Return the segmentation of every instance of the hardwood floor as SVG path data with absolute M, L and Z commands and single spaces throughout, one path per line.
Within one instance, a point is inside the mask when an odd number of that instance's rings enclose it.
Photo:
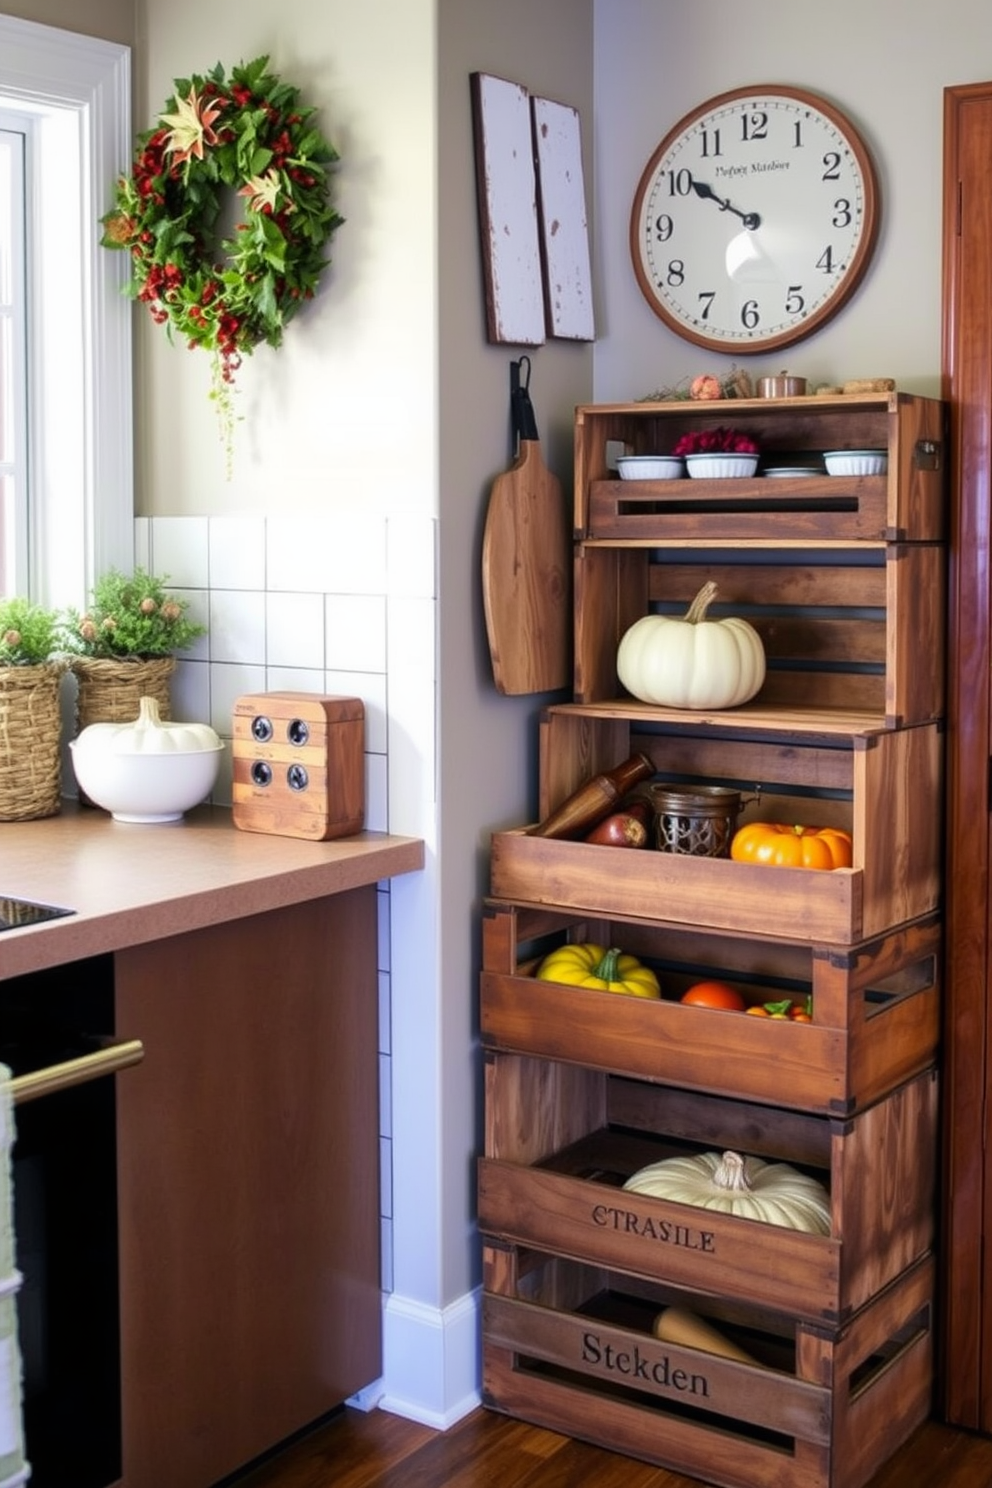
M 696 1480 L 518 1422 L 484 1409 L 477 1410 L 444 1434 L 379 1410 L 366 1414 L 347 1407 L 324 1425 L 237 1481 L 237 1488 L 701 1488 Z M 865 1488 L 989 1488 L 992 1483 L 992 1440 L 928 1422 L 886 1465 Z

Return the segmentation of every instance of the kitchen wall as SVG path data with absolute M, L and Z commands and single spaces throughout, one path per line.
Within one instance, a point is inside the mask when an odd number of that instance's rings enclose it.
M 762 0 L 761 6 L 743 6 L 727 0 L 697 0 L 692 4 L 660 4 L 655 0 L 595 0 L 596 137 L 596 258 L 606 292 L 606 310 L 596 348 L 595 387 L 597 401 L 638 397 L 701 370 L 727 371 L 733 360 L 708 354 L 673 335 L 647 307 L 631 271 L 627 236 L 630 208 L 641 172 L 668 129 L 697 104 L 724 90 L 752 82 L 793 84 L 821 93 L 853 118 L 874 155 L 880 178 L 883 220 L 874 265 L 841 316 L 807 341 L 767 356 L 739 359 L 755 375 L 786 370 L 831 384 L 858 377 L 894 376 L 905 391 L 931 395 L 939 393 L 943 88 L 992 76 L 992 12 L 982 0 L 951 0 L 939 7 L 917 0 L 834 0 L 829 6 L 791 0 Z
M 24 0 L 7 0 L 3 8 L 5 14 L 126 45 L 134 45 L 136 37 L 136 18 L 134 0 L 70 0 Z

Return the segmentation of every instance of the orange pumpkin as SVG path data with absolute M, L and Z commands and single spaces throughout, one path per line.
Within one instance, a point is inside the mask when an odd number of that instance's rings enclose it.
M 734 861 L 773 866 L 816 869 L 830 869 L 852 866 L 852 839 L 850 834 L 842 829 L 826 827 L 821 828 L 781 823 L 753 822 L 739 829 L 731 842 L 731 857 Z

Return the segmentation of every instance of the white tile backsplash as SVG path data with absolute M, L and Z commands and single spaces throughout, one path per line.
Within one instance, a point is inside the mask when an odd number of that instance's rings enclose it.
M 186 605 L 186 618 L 206 627 L 205 633 L 194 640 L 181 654 L 181 659 L 203 662 L 208 661 L 210 656 L 210 595 L 207 589 L 181 589 L 177 586 L 168 592 L 174 592 L 177 599 Z
M 433 519 L 355 515 L 314 520 L 244 517 L 136 519 L 135 561 L 168 579 L 190 601 L 190 614 L 209 626 L 208 635 L 180 658 L 173 689 L 174 715 L 211 724 L 226 741 L 231 739 L 234 704 L 240 696 L 268 691 L 297 691 L 361 697 L 365 705 L 366 829 L 431 836 L 419 826 L 418 811 L 433 809 L 436 523 Z M 383 1289 L 392 1289 L 391 1051 L 392 1047 L 392 883 L 378 886 L 378 966 L 382 1270 Z M 212 800 L 219 805 L 231 805 L 232 760 L 229 746 Z M 402 748 L 395 761 L 389 758 L 390 721 L 398 717 Z M 403 803 L 401 826 L 390 822 L 390 780 Z M 392 632 L 387 625 L 387 610 L 394 611 Z
M 257 694 L 267 690 L 264 666 L 257 666 L 210 663 L 210 696 L 211 710 L 210 723 L 221 736 L 227 738 L 232 737 L 234 704 L 241 696 Z
M 386 757 L 365 753 L 366 800 L 366 809 L 365 824 L 366 829 L 376 831 L 389 831 L 388 816 L 387 768 Z
M 308 693 L 321 696 L 325 693 L 324 672 L 314 669 L 269 666 L 266 670 L 266 691 L 288 691 Z
M 333 530 L 330 520 L 310 519 L 304 524 L 274 520 L 267 522 L 266 541 L 267 585 L 272 592 L 320 592 L 328 590 L 325 553 Z
M 379 971 L 378 978 L 378 1046 L 380 1054 L 388 1056 L 391 1052 L 390 995 L 390 979 L 387 972 Z
M 209 520 L 209 583 L 215 589 L 265 590 L 266 582 L 266 523 L 264 518 L 218 517 Z
M 267 658 L 266 631 L 266 595 L 260 592 L 214 590 L 210 597 L 210 655 L 212 662 L 239 663 L 265 666 Z
M 387 591 L 387 562 L 386 521 L 383 517 L 352 513 L 335 519 L 334 539 L 327 552 L 328 572 L 327 591 L 332 593 L 382 595 Z
M 210 719 L 210 669 L 206 661 L 180 659 L 173 677 L 170 691 L 173 717 L 176 721 L 207 723 Z
M 150 543 L 151 567 L 158 576 L 167 576 L 170 584 L 175 587 L 205 589 L 209 586 L 209 523 L 207 517 L 173 517 L 151 519 Z
M 320 593 L 270 593 L 266 597 L 266 659 L 269 666 L 298 666 L 322 671 L 325 664 L 324 594 Z
M 383 595 L 365 596 L 331 593 L 326 596 L 325 612 L 326 622 L 326 666 L 332 670 L 386 673 L 386 600 Z
M 367 752 L 385 754 L 387 750 L 388 731 L 386 706 L 387 680 L 384 674 L 354 671 L 328 671 L 324 677 L 323 688 L 326 694 L 360 698 L 364 704 L 365 718 L 365 747 Z
M 382 1137 L 392 1137 L 392 1120 L 391 1087 L 389 1077 L 390 1072 L 388 1056 L 380 1053 L 379 1063 L 379 1132 Z

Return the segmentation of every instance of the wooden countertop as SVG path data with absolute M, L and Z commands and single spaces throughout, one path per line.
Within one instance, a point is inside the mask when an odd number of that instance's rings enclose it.
M 115 822 L 106 812 L 65 802 L 60 815 L 21 823 L 0 823 L 0 895 L 56 905 L 76 911 L 71 916 L 0 932 L 0 979 L 364 886 L 424 867 L 424 846 L 421 840 L 368 831 L 327 843 L 241 831 L 233 825 L 229 809 L 201 807 L 174 823 L 141 825 Z

